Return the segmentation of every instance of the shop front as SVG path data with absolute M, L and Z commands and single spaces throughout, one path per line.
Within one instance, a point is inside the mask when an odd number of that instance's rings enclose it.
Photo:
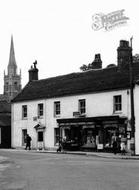
M 57 122 L 59 126 L 59 143 L 62 143 L 63 148 L 67 150 L 96 151 L 105 151 L 107 152 L 112 151 L 113 145 L 113 141 L 116 139 L 119 148 L 120 150 L 120 144 L 122 139 L 125 139 L 126 142 L 127 132 L 126 127 L 127 129 L 126 122 L 127 118 L 121 118 L 118 116 L 106 116 L 104 117 L 95 117 L 77 118 L 61 119 L 57 119 Z

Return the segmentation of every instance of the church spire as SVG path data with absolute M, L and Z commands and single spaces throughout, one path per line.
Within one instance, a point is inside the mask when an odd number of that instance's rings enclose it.
M 9 57 L 8 70 L 8 74 L 11 75 L 15 75 L 16 74 L 17 64 L 16 66 L 15 54 L 14 49 L 13 36 L 11 36 L 11 40 L 10 53 Z
M 9 57 L 8 70 L 7 76 L 4 72 L 4 95 L 6 95 L 8 97 L 9 101 L 15 97 L 21 90 L 21 71 L 19 75 L 17 73 L 17 67 L 15 58 L 14 45 L 13 40 L 13 36 L 11 36 L 10 52 Z

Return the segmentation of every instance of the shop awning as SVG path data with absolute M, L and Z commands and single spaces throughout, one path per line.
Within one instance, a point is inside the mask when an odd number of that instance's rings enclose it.
M 93 117 L 77 118 L 71 118 L 57 119 L 57 123 L 58 123 L 60 127 L 65 126 L 69 126 L 73 125 L 71 126 L 87 125 L 91 125 L 93 126 L 99 124 L 105 124 L 103 125 L 110 124 L 124 124 L 125 120 L 127 119 L 126 117 L 112 116 L 102 116 L 98 117 Z

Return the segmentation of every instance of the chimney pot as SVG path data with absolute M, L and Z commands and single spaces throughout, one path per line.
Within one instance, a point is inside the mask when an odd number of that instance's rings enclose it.
M 34 68 L 33 68 L 32 64 L 30 70 L 28 71 L 29 73 L 29 83 L 31 81 L 38 80 L 38 70 L 36 66 L 37 62 L 36 60 L 33 64 L 34 64 Z

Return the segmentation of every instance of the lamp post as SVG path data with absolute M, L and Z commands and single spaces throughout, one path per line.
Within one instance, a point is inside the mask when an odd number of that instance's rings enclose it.
M 130 146 L 131 146 L 132 155 L 135 155 L 135 121 L 134 106 L 134 85 L 133 70 L 133 63 L 132 48 L 132 43 L 133 37 L 130 38 L 131 49 L 130 62 L 129 66 L 130 80 L 130 96 L 131 112 L 131 142 Z

